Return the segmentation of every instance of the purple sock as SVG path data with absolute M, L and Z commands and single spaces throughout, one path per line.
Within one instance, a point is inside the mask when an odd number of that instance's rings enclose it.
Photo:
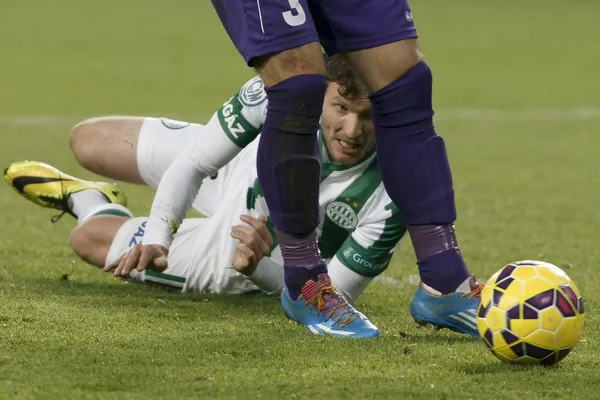
M 370 96 L 376 129 L 376 140 L 379 166 L 386 189 L 409 228 L 424 225 L 434 230 L 450 225 L 456 220 L 456 213 L 452 178 L 444 141 L 435 131 L 433 124 L 432 93 L 432 77 L 431 70 L 425 62 L 421 61 L 410 70 L 386 87 Z M 448 276 L 460 277 L 462 282 L 466 267 L 457 246 L 450 250 L 434 253 L 418 259 L 420 271 L 428 276 L 426 284 L 442 292 L 446 291 Z M 426 247 L 437 248 L 444 247 L 448 238 L 443 235 L 425 235 L 420 239 L 426 243 Z
M 315 271 L 325 265 L 318 250 L 315 230 L 319 223 L 320 157 L 317 136 L 324 95 L 327 85 L 326 79 L 320 75 L 300 75 L 285 80 L 266 89 L 268 100 L 267 114 L 259 144 L 257 160 L 258 178 L 270 212 L 270 219 L 277 230 L 284 263 L 286 267 L 285 280 L 291 296 L 300 293 L 294 288 L 312 278 L 311 268 Z M 287 270 L 298 269 L 292 273 Z
M 454 226 L 451 224 L 438 226 L 433 225 L 411 226 L 408 228 L 415 251 L 420 277 L 422 282 L 443 294 L 453 293 L 458 286 L 466 280 L 470 275 L 463 258 L 458 247 Z
M 456 218 L 453 185 L 449 164 L 443 139 L 436 134 L 433 126 L 432 91 L 432 74 L 426 63 L 422 61 L 391 84 L 370 96 L 376 129 L 376 141 L 379 165 L 387 192 L 398 207 L 399 211 L 407 225 L 440 225 L 452 223 Z
M 303 238 L 299 238 L 293 235 L 277 230 L 278 237 L 281 251 L 284 256 L 284 279 L 290 298 L 295 300 L 300 296 L 302 288 L 307 281 L 312 280 L 318 281 L 318 274 L 327 273 L 327 267 L 321 256 L 318 248 L 316 231 Z
M 267 116 L 263 128 L 258 150 L 257 163 L 259 181 L 270 211 L 270 218 L 274 226 L 283 231 L 299 236 L 306 236 L 316 228 L 319 222 L 319 213 L 318 202 L 320 179 L 320 160 L 317 136 L 324 95 L 327 83 L 322 75 L 300 75 L 285 80 L 272 87 L 265 88 L 268 98 Z

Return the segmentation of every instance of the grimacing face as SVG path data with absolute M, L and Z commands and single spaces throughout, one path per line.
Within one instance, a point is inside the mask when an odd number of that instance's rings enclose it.
M 348 165 L 359 161 L 373 146 L 375 142 L 374 128 L 371 112 L 371 104 L 368 98 L 346 98 L 339 94 L 340 86 L 334 82 L 329 82 L 325 95 L 321 122 L 323 139 L 331 162 Z

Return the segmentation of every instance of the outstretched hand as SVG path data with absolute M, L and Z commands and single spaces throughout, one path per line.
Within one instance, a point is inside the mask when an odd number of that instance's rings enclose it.
M 239 219 L 250 226 L 240 225 L 236 225 L 231 228 L 231 236 L 238 240 L 233 259 L 233 267 L 239 272 L 248 276 L 252 275 L 262 258 L 269 255 L 271 247 L 274 242 L 266 223 L 267 219 L 264 215 L 258 218 L 254 218 L 248 215 L 241 215 Z
M 128 276 L 133 269 L 139 272 L 149 269 L 158 272 L 162 272 L 167 269 L 168 265 L 167 257 L 168 251 L 165 247 L 158 245 L 151 245 L 137 244 L 114 262 L 104 267 L 103 270 L 107 272 L 114 270 L 114 277 L 124 276 Z

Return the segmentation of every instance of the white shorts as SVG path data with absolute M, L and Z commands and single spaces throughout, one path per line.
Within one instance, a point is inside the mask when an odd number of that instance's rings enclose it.
M 171 120 L 163 118 L 148 118 L 144 119 L 139 135 L 137 147 L 137 162 L 140 175 L 146 184 L 151 187 L 157 188 L 161 178 L 167 169 L 178 154 L 185 149 L 193 137 L 204 134 L 204 125 Z M 218 172 L 216 177 L 206 178 L 203 183 L 193 206 L 197 210 L 206 216 L 214 215 L 227 196 L 226 183 L 231 177 L 240 157 L 236 157 Z
M 184 220 L 175 237 L 168 256 L 168 269 L 162 273 L 158 273 L 148 270 L 141 273 L 132 272 L 131 277 L 141 281 L 178 288 L 184 291 L 190 291 L 212 293 L 241 294 L 260 289 L 232 267 L 232 258 L 236 243 L 229 235 L 229 229 L 225 229 L 224 223 L 215 217 L 210 218 L 194 218 Z M 105 263 L 107 265 L 113 262 L 135 245 L 143 241 L 144 228 L 147 221 L 146 217 L 129 219 L 119 230 L 113 241 Z
M 249 146 L 218 172 L 217 177 L 204 179 L 193 207 L 210 218 L 185 219 L 176 234 L 168 256 L 169 267 L 162 275 L 149 270 L 139 275 L 134 271 L 131 278 L 180 288 L 185 291 L 238 294 L 260 289 L 243 275 L 233 269 L 232 261 L 237 241 L 230 236 L 231 226 L 244 223 L 238 218 L 242 214 L 249 214 L 257 217 L 254 211 L 250 211 L 246 203 L 248 190 L 253 184 L 256 177 L 256 150 Z M 156 118 L 145 118 L 138 140 L 137 161 L 140 174 L 145 183 L 152 187 L 156 188 L 165 172 L 172 162 L 196 135 L 202 135 L 205 129 L 203 125 Z M 110 264 L 136 244 L 143 241 L 144 228 L 147 218 L 133 218 L 125 223 L 118 232 L 113 241 L 106 260 L 106 265 Z M 267 274 L 267 287 L 282 286 L 282 276 Z

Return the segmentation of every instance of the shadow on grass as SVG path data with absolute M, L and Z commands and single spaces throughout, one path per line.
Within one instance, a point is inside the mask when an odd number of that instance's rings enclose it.
M 153 302 L 157 300 L 173 306 L 194 306 L 194 304 L 207 302 L 235 308 L 242 308 L 246 311 L 256 310 L 256 312 L 266 311 L 279 308 L 279 302 L 278 298 L 268 296 L 259 292 L 237 295 L 222 295 L 199 293 L 182 293 L 177 289 L 135 282 L 125 282 L 79 281 L 64 279 L 31 278 L 25 288 L 28 298 L 33 295 L 46 296 L 70 296 L 90 300 L 96 299 L 105 304 L 116 303 L 122 306 L 129 301 L 136 301 L 138 305 L 149 301 Z
M 444 335 L 433 332 L 429 334 L 424 334 L 414 335 L 409 333 L 407 334 L 397 336 L 397 340 L 400 344 L 409 343 L 423 345 L 449 346 L 459 344 L 479 344 L 478 340 L 469 336 L 456 333 L 451 333 L 447 335 Z
M 489 375 L 501 373 L 517 373 L 543 371 L 544 373 L 554 371 L 560 370 L 561 364 L 556 364 L 552 366 L 528 365 L 510 364 L 501 362 L 492 356 L 484 358 L 486 360 L 471 361 L 457 366 L 457 371 L 471 375 Z
M 416 328 L 408 327 L 408 329 L 402 329 L 395 332 L 389 332 L 389 335 L 394 336 L 399 344 L 411 343 L 415 344 L 424 345 L 432 344 L 437 345 L 447 345 L 447 346 L 459 344 L 483 344 L 480 340 L 464 334 L 460 334 L 446 329 L 436 332 L 432 326 L 427 325 L 420 328 Z

